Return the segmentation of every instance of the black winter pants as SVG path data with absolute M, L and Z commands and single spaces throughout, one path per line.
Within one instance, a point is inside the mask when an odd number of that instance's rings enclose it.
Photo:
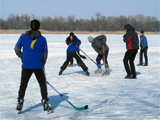
M 88 69 L 81 59 L 80 56 L 77 51 L 69 51 L 68 53 L 67 51 L 67 56 L 66 60 L 62 66 L 61 67 L 62 70 L 65 70 L 66 69 L 68 65 L 71 60 L 72 58 L 73 60 L 73 56 L 76 60 L 78 64 L 79 62 L 79 64 L 84 71 L 87 71 Z
M 143 61 L 143 54 L 144 52 L 145 64 L 148 64 L 148 59 L 147 54 L 148 46 L 146 47 L 142 50 L 142 49 L 141 47 L 140 54 L 140 63 L 144 62 Z
M 30 78 L 32 74 L 33 73 L 34 73 L 36 77 L 40 87 L 42 99 L 48 99 L 47 96 L 48 93 L 47 92 L 46 80 L 45 75 L 44 69 L 26 69 L 22 68 L 21 83 L 20 82 L 19 94 L 18 99 L 21 98 L 23 99 L 24 98 L 26 89 Z
M 130 75 L 136 76 L 135 68 L 134 61 L 135 58 L 137 53 L 137 49 L 132 49 L 134 50 L 127 50 L 126 52 L 123 60 L 124 66 L 128 76 L 132 76 Z M 130 66 L 128 65 L 130 64 Z M 128 63 L 129 61 L 129 64 Z

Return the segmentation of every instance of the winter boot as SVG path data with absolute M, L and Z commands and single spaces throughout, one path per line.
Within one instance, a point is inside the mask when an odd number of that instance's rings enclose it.
M 16 110 L 21 111 L 23 107 L 23 102 L 25 101 L 21 98 L 18 99 L 18 103 L 16 109 Z
M 62 68 L 59 72 L 59 74 L 60 76 L 63 72 Z
M 93 72 L 96 74 L 100 74 L 102 72 L 101 67 L 102 66 L 98 66 L 98 69 L 95 71 Z
M 148 62 L 144 62 L 146 63 L 142 66 L 148 66 Z
M 142 66 L 143 65 L 142 62 L 141 60 L 139 64 L 136 65 L 138 66 Z
M 41 100 L 43 105 L 44 111 L 47 113 L 45 114 L 51 113 L 53 108 L 52 108 L 50 104 L 48 104 L 48 100 L 47 99 L 43 99 Z
M 87 70 L 83 72 L 87 73 L 86 74 L 88 77 L 90 74 Z
M 73 63 L 71 63 L 67 66 L 69 67 L 73 67 Z

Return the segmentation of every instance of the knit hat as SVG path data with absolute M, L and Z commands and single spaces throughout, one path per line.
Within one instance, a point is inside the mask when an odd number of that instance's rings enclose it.
M 127 29 L 128 26 L 130 26 L 130 24 L 126 24 L 124 27 L 124 29 Z
M 141 30 L 140 33 L 144 33 L 144 30 Z
M 32 30 L 36 30 L 40 28 L 40 22 L 39 21 L 35 19 L 36 20 L 32 20 L 30 24 L 30 26 Z
M 70 36 L 74 36 L 74 33 L 72 32 L 71 31 Z
M 93 37 L 92 36 L 88 36 L 88 40 L 89 42 L 93 41 Z

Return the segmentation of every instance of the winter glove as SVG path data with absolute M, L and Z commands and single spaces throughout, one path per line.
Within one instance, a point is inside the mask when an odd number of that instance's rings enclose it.
M 87 59 L 85 56 L 81 55 L 79 56 L 82 57 L 80 58 Z
M 69 45 L 73 42 L 69 39 L 66 39 L 66 44 Z

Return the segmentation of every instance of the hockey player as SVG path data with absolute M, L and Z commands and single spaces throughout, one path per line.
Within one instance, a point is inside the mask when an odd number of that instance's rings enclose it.
M 126 79 L 135 79 L 137 78 L 136 75 L 134 61 L 135 58 L 138 50 L 139 48 L 139 42 L 138 35 L 135 31 L 134 27 L 129 24 L 126 24 L 124 28 L 126 32 L 127 33 L 123 36 L 123 40 L 126 44 L 127 51 L 126 51 L 123 61 L 124 65 L 127 75 L 125 78 Z
M 41 99 L 43 105 L 44 111 L 51 111 L 52 109 L 52 108 L 48 103 L 48 97 L 46 81 L 44 66 L 46 62 L 48 53 L 47 43 L 46 38 L 42 36 L 40 30 L 39 32 L 40 22 L 37 20 L 32 20 L 30 25 L 31 29 L 31 30 L 21 35 L 14 49 L 16 53 L 17 56 L 22 59 L 22 68 L 21 81 L 19 90 L 18 94 L 18 98 L 17 111 L 21 111 L 23 106 L 24 98 L 26 89 L 30 78 L 32 74 L 33 73 L 34 73 L 36 77 L 40 87 L 41 92 L 42 100 Z M 24 50 L 21 50 L 22 49 Z
M 101 69 L 100 62 L 103 58 L 103 53 L 104 55 L 103 51 L 103 47 L 104 45 L 105 57 L 105 64 L 107 69 L 109 69 L 109 67 L 107 59 L 109 51 L 109 48 L 106 43 L 106 36 L 105 35 L 101 35 L 99 36 L 98 36 L 94 38 L 91 36 L 88 37 L 88 41 L 90 42 L 93 48 L 98 54 L 96 60 L 98 69 L 94 72 L 97 74 L 97 73 L 101 73 L 102 70 Z
M 66 44 L 69 46 L 72 42 L 71 43 L 72 40 L 71 39 L 72 31 L 70 34 L 66 39 Z M 74 62 L 73 58 L 71 58 L 70 63 L 68 66 L 71 67 L 73 67 L 73 60 Z M 78 53 L 81 58 L 86 59 L 88 59 L 86 57 L 80 54 L 79 50 L 78 49 Z M 81 44 L 81 40 L 79 40 L 79 47 Z M 77 64 L 79 65 L 78 61 Z
M 67 67 L 72 58 L 74 57 L 79 64 L 80 66 L 87 75 L 89 76 L 88 68 L 86 66 L 81 59 L 78 53 L 79 41 L 79 39 L 74 35 L 75 34 L 71 32 L 70 35 L 70 42 L 67 42 L 68 46 L 67 51 L 67 58 L 63 65 L 60 67 L 61 71 L 60 69 L 59 74 L 60 76 Z
M 140 48 L 141 46 L 140 53 L 140 61 L 138 65 L 136 66 L 142 66 L 143 65 L 144 66 L 148 66 L 148 58 L 147 54 L 148 48 L 148 44 L 146 36 L 145 37 L 144 32 L 142 29 L 140 32 Z M 144 52 L 145 64 L 144 65 L 142 64 L 143 60 L 143 54 Z

